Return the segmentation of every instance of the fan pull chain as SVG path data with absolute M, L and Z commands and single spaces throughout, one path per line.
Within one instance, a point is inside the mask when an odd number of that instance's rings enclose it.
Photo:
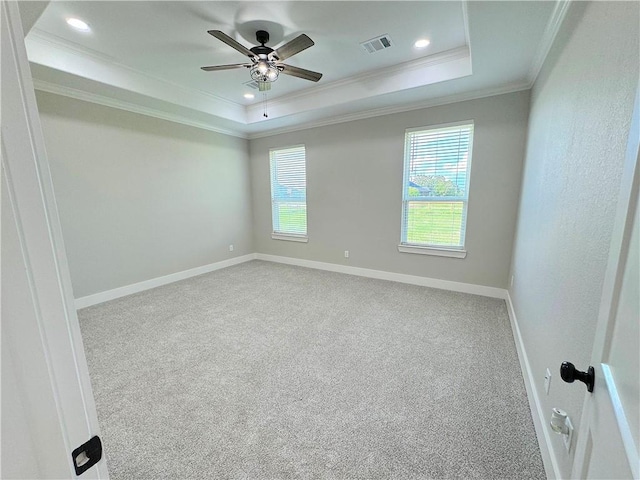
M 267 109 L 268 109 L 267 98 L 267 91 L 263 92 L 263 117 L 268 118 L 268 114 Z

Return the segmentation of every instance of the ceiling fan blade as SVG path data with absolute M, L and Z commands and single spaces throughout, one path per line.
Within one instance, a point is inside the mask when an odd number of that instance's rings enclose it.
M 209 30 L 208 33 L 223 42 L 230 46 L 249 58 L 253 58 L 254 54 L 247 48 L 223 32 L 218 30 Z
M 225 65 L 209 66 L 201 67 L 202 70 L 207 71 L 229 70 L 243 67 L 248 68 L 252 65 L 250 64 L 227 64 L 229 65 Z
M 312 81 L 317 82 L 321 79 L 323 74 L 305 69 L 289 65 L 283 64 L 278 64 L 278 67 L 282 68 L 281 72 L 288 75 L 298 77 L 303 79 Z
M 297 37 L 276 50 L 275 54 L 279 60 L 284 60 L 314 45 L 314 42 L 306 34 L 302 34 Z

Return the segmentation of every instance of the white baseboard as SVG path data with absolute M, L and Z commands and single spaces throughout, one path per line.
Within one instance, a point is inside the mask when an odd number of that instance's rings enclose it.
M 182 271 L 133 284 L 94 294 L 78 298 L 75 301 L 76 309 L 83 308 L 157 287 L 224 268 L 256 259 L 256 254 L 252 254 L 245 255 L 187 270 Z
M 254 253 L 187 270 L 102 292 L 75 299 L 75 304 L 77 309 L 83 308 L 171 283 L 256 259 L 329 271 L 365 277 L 429 287 L 502 299 L 506 299 L 506 290 L 501 288 L 443 280 L 434 278 L 389 272 L 364 268 L 279 256 L 258 253 Z
M 536 385 L 535 378 L 531 368 L 524 344 L 511 298 L 509 292 L 506 290 L 506 303 L 518 356 L 523 375 L 531 412 L 537 437 L 541 452 L 546 475 L 548 479 L 561 479 L 557 457 L 551 443 L 551 439 L 550 434 Z
M 160 277 L 75 299 L 76 309 L 87 307 L 185 279 L 256 259 L 354 275 L 430 287 L 435 288 L 504 299 L 507 291 L 499 288 L 437 279 L 348 266 L 266 254 L 254 253 Z
M 506 290 L 501 288 L 443 280 L 427 277 L 396 273 L 370 269 L 302 259 L 297 258 L 280 256 L 257 253 L 255 259 L 335 272 L 365 277 L 429 287 L 502 299 L 506 299 Z

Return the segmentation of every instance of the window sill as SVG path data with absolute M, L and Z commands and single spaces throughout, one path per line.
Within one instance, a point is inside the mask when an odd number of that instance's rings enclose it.
M 449 249 L 443 248 L 427 247 L 411 245 L 402 245 L 398 245 L 398 251 L 402 253 L 420 254 L 427 255 L 431 255 L 448 257 L 457 258 L 465 258 L 467 254 L 466 250 Z
M 275 240 L 280 240 L 298 242 L 306 243 L 308 242 L 308 238 L 305 234 L 305 236 L 299 235 L 293 235 L 276 233 L 272 233 L 271 237 Z

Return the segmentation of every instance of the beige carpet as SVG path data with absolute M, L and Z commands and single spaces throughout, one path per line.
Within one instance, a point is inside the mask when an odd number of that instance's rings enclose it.
M 477 296 L 258 261 L 254 261 L 81 310 L 79 314 L 110 474 L 113 480 L 144 478 L 239 478 L 254 479 L 319 478 L 545 478 L 504 301 Z

